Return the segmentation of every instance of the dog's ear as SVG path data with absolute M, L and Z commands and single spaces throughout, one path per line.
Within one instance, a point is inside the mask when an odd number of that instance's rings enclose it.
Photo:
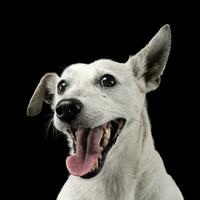
M 163 72 L 167 62 L 171 46 L 171 30 L 169 25 L 164 25 L 158 32 L 145 47 L 134 56 L 130 57 L 127 63 L 131 65 L 135 76 L 138 80 L 139 79 L 143 78 L 145 82 L 145 88 L 146 92 L 148 92 L 154 90 L 159 86 L 160 82 L 160 78 Z
M 58 80 L 59 76 L 55 73 L 46 73 L 41 79 L 36 89 L 35 90 L 33 95 L 29 103 L 27 110 L 27 115 L 29 116 L 33 116 L 37 115 L 41 112 L 43 103 L 43 101 L 49 104 L 51 104 L 53 100 L 55 91 L 56 89 L 56 84 Z

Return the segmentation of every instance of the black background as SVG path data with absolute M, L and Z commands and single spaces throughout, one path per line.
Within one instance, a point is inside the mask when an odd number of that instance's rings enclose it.
M 47 133 L 47 123 L 50 118 L 50 109 L 45 104 L 43 111 L 39 116 L 32 118 L 26 117 L 26 108 L 30 98 L 41 77 L 47 72 L 56 72 L 60 74 L 65 65 L 81 62 L 88 63 L 101 58 L 109 58 L 121 62 L 125 62 L 130 54 L 134 54 L 146 45 L 149 40 L 154 36 L 161 26 L 167 23 L 171 24 L 172 34 L 172 48 L 168 63 L 159 89 L 152 93 L 148 94 L 149 112 L 152 124 L 152 129 L 155 145 L 164 160 L 167 171 L 171 174 L 182 191 L 186 200 L 195 199 L 195 179 L 198 173 L 195 169 L 197 165 L 198 139 L 197 119 L 196 115 L 198 106 L 197 98 L 198 92 L 198 75 L 199 59 L 197 46 L 199 20 L 194 6 L 180 4 L 177 8 L 172 5 L 160 5 L 159 9 L 154 6 L 154 10 L 147 5 L 139 6 L 128 4 L 119 8 L 96 5 L 91 9 L 87 9 L 65 6 L 56 9 L 53 4 L 42 7 L 33 5 L 18 9 L 14 6 L 3 16 L 5 27 L 3 31 L 4 52 L 2 55 L 6 61 L 3 68 L 2 78 L 3 82 L 1 90 L 2 96 L 5 96 L 6 103 L 2 104 L 6 114 L 4 118 L 2 132 L 5 137 L 2 141 L 3 152 L 6 159 L 5 165 L 7 169 L 3 172 L 6 177 L 5 187 L 8 191 L 6 199 L 11 199 L 12 194 L 20 199 L 36 199 L 51 200 L 55 199 L 61 187 L 67 178 L 67 171 L 65 165 L 65 160 L 68 152 L 66 139 L 62 134 L 54 135 L 51 127 Z M 97 11 L 96 7 L 101 8 Z

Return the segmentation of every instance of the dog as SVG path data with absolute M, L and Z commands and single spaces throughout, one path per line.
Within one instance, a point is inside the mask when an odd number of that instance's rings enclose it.
M 55 73 L 48 73 L 43 76 L 34 93 L 29 103 L 27 110 L 27 116 L 35 116 L 41 112 L 42 108 L 43 102 L 49 103 L 54 113 L 53 119 L 54 125 L 58 130 L 66 134 L 69 142 L 70 154 L 65 161 L 70 175 L 59 194 L 56 200 L 183 200 L 183 196 L 171 176 L 167 174 L 162 160 L 159 154 L 155 149 L 152 136 L 150 123 L 147 111 L 146 94 L 151 91 L 155 90 L 159 86 L 162 74 L 166 65 L 170 51 L 171 45 L 171 30 L 168 24 L 161 28 L 145 47 L 132 57 L 131 55 L 126 63 L 120 63 L 107 59 L 101 59 L 88 64 L 84 64 L 80 63 L 71 65 L 64 70 L 60 77 Z

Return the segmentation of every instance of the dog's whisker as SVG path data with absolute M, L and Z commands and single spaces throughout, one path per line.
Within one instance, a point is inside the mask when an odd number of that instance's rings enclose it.
M 53 124 L 53 119 L 52 121 L 52 127 L 53 131 L 51 132 L 53 132 L 53 136 L 56 137 L 62 133 L 58 131 Z
M 53 116 L 52 119 L 51 117 L 45 125 L 46 129 L 45 127 L 45 133 L 44 131 L 45 137 L 45 139 L 47 139 L 50 129 L 50 128 L 53 123 Z
M 55 113 L 51 113 L 47 115 L 46 114 L 45 118 L 51 117 L 52 118 L 54 114 Z

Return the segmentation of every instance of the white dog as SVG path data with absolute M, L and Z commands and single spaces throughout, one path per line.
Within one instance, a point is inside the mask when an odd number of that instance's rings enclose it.
M 155 89 L 159 86 L 162 73 L 166 65 L 170 50 L 171 42 L 171 33 L 169 25 L 164 25 L 152 39 L 147 46 L 134 56 L 130 57 L 126 63 L 120 63 L 105 59 L 98 60 L 89 64 L 75 64 L 66 68 L 60 77 L 54 73 L 48 73 L 42 78 L 31 99 L 27 111 L 28 116 L 35 116 L 41 112 L 43 101 L 49 104 L 54 112 L 54 125 L 60 131 L 67 134 L 71 151 L 69 156 L 66 161 L 67 168 L 71 174 L 58 196 L 57 200 L 183 200 L 182 195 L 172 178 L 167 173 L 159 153 L 155 150 L 153 142 L 145 98 L 147 93 Z

